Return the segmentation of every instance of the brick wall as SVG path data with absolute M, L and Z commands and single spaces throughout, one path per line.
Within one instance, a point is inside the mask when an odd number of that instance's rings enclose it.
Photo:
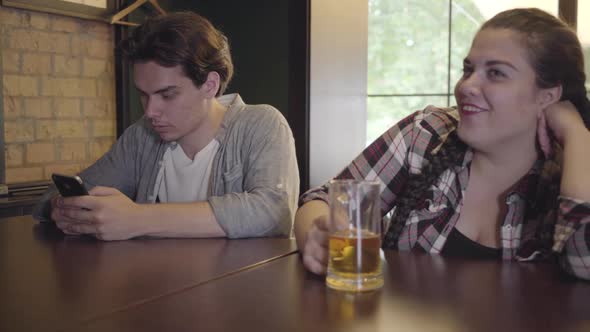
M 75 174 L 93 162 L 111 146 L 116 136 L 113 38 L 112 27 L 105 23 L 0 6 L 0 44 L 2 57 L 3 105 L 6 175 L 6 182 L 10 183 L 48 179 L 53 172 Z

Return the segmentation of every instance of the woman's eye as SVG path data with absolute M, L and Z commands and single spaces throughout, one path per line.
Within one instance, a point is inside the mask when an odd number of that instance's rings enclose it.
M 489 77 L 494 78 L 501 78 L 505 77 L 504 73 L 496 69 L 490 69 L 488 72 Z

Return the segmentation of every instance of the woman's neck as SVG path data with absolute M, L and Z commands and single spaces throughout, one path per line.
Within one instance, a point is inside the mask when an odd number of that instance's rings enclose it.
M 518 182 L 524 175 L 528 173 L 538 158 L 538 153 L 534 145 L 529 144 L 525 145 L 512 144 L 496 150 L 484 151 L 474 149 L 471 168 L 471 172 L 486 179 L 486 182 L 502 191 L 508 190 Z

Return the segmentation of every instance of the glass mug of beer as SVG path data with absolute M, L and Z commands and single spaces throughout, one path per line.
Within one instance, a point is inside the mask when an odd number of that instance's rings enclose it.
M 326 282 L 327 286 L 334 289 L 350 291 L 368 291 L 383 287 L 381 252 L 381 213 L 379 201 L 380 186 L 379 182 L 350 180 L 332 180 L 329 184 L 329 204 L 330 208 L 329 225 L 329 258 Z

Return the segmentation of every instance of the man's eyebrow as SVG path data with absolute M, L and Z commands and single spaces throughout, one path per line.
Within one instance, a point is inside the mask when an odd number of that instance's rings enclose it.
M 177 88 L 178 87 L 174 85 L 170 85 L 157 90 L 154 92 L 153 93 L 153 94 L 157 94 L 164 93 Z M 149 94 L 138 87 L 136 87 L 137 90 L 143 94 L 147 95 Z
M 153 93 L 157 94 L 163 93 L 176 89 L 177 87 L 178 86 L 171 85 L 172 86 L 167 86 L 158 90 Z

